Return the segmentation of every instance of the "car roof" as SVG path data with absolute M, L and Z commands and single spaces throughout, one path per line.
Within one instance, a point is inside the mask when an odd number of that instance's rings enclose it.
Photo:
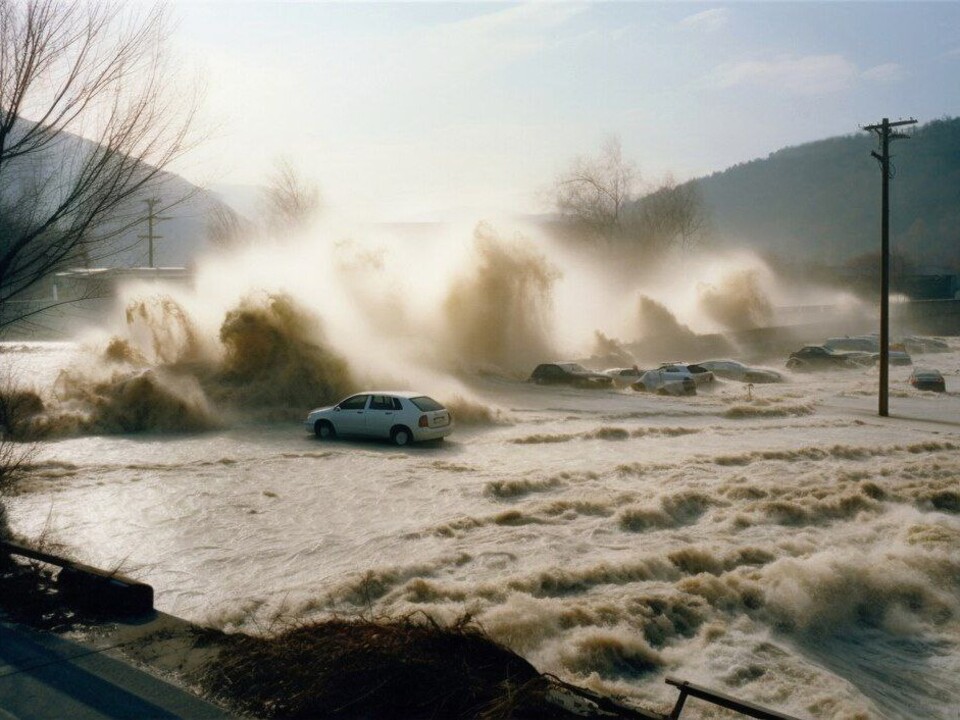
M 426 393 L 402 390 L 387 390 L 376 389 L 372 390 L 364 390 L 353 393 L 346 397 L 353 397 L 359 395 L 386 395 L 399 397 L 408 399 L 418 397 L 427 396 Z

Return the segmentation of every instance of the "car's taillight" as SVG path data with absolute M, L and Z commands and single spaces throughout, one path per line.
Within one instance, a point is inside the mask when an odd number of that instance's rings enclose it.
M 427 428 L 429 425 L 428 417 L 425 415 L 421 415 L 418 423 L 419 427 L 423 428 Z

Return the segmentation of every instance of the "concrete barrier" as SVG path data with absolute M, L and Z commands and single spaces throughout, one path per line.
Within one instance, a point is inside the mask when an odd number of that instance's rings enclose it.
M 114 572 L 107 571 L 10 542 L 0 542 L 0 551 L 32 559 L 62 568 L 57 576 L 57 583 L 65 600 L 83 610 L 101 615 L 120 616 L 126 617 L 144 615 L 153 612 L 154 590 L 150 585 Z

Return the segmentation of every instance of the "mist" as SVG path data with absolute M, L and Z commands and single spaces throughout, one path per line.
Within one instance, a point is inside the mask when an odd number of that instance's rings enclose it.
M 487 423 L 503 416 L 502 410 L 477 401 L 469 386 L 481 375 L 523 381 L 538 363 L 574 359 L 599 368 L 629 364 L 675 352 L 697 352 L 695 338 L 777 325 L 777 306 L 802 300 L 802 284 L 786 282 L 753 253 L 700 250 L 668 258 L 657 275 L 638 267 L 631 280 L 629 257 L 607 252 L 590 253 L 534 224 L 490 223 L 438 225 L 412 237 L 381 226 L 320 219 L 298 228 L 264 234 L 199 259 L 192 288 L 132 282 L 124 287 L 106 323 L 81 333 L 82 357 L 61 372 L 38 423 L 47 434 L 82 432 L 197 431 L 255 419 L 298 419 L 311 407 L 326 405 L 363 388 L 424 389 L 461 409 L 464 417 Z M 819 288 L 807 290 L 824 302 Z

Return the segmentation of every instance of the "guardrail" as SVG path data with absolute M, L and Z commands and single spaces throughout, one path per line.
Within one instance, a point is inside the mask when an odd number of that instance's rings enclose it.
M 688 696 L 695 697 L 759 720 L 798 720 L 797 718 L 745 701 L 733 697 L 686 681 L 671 677 L 666 677 L 665 682 L 676 687 L 680 690 L 680 695 L 672 712 L 666 719 L 671 720 L 678 720 Z
M 0 551 L 60 567 L 56 581 L 65 598 L 86 610 L 98 613 L 119 616 L 136 616 L 153 612 L 154 589 L 150 585 L 117 573 L 103 570 L 8 541 L 1 541 Z

